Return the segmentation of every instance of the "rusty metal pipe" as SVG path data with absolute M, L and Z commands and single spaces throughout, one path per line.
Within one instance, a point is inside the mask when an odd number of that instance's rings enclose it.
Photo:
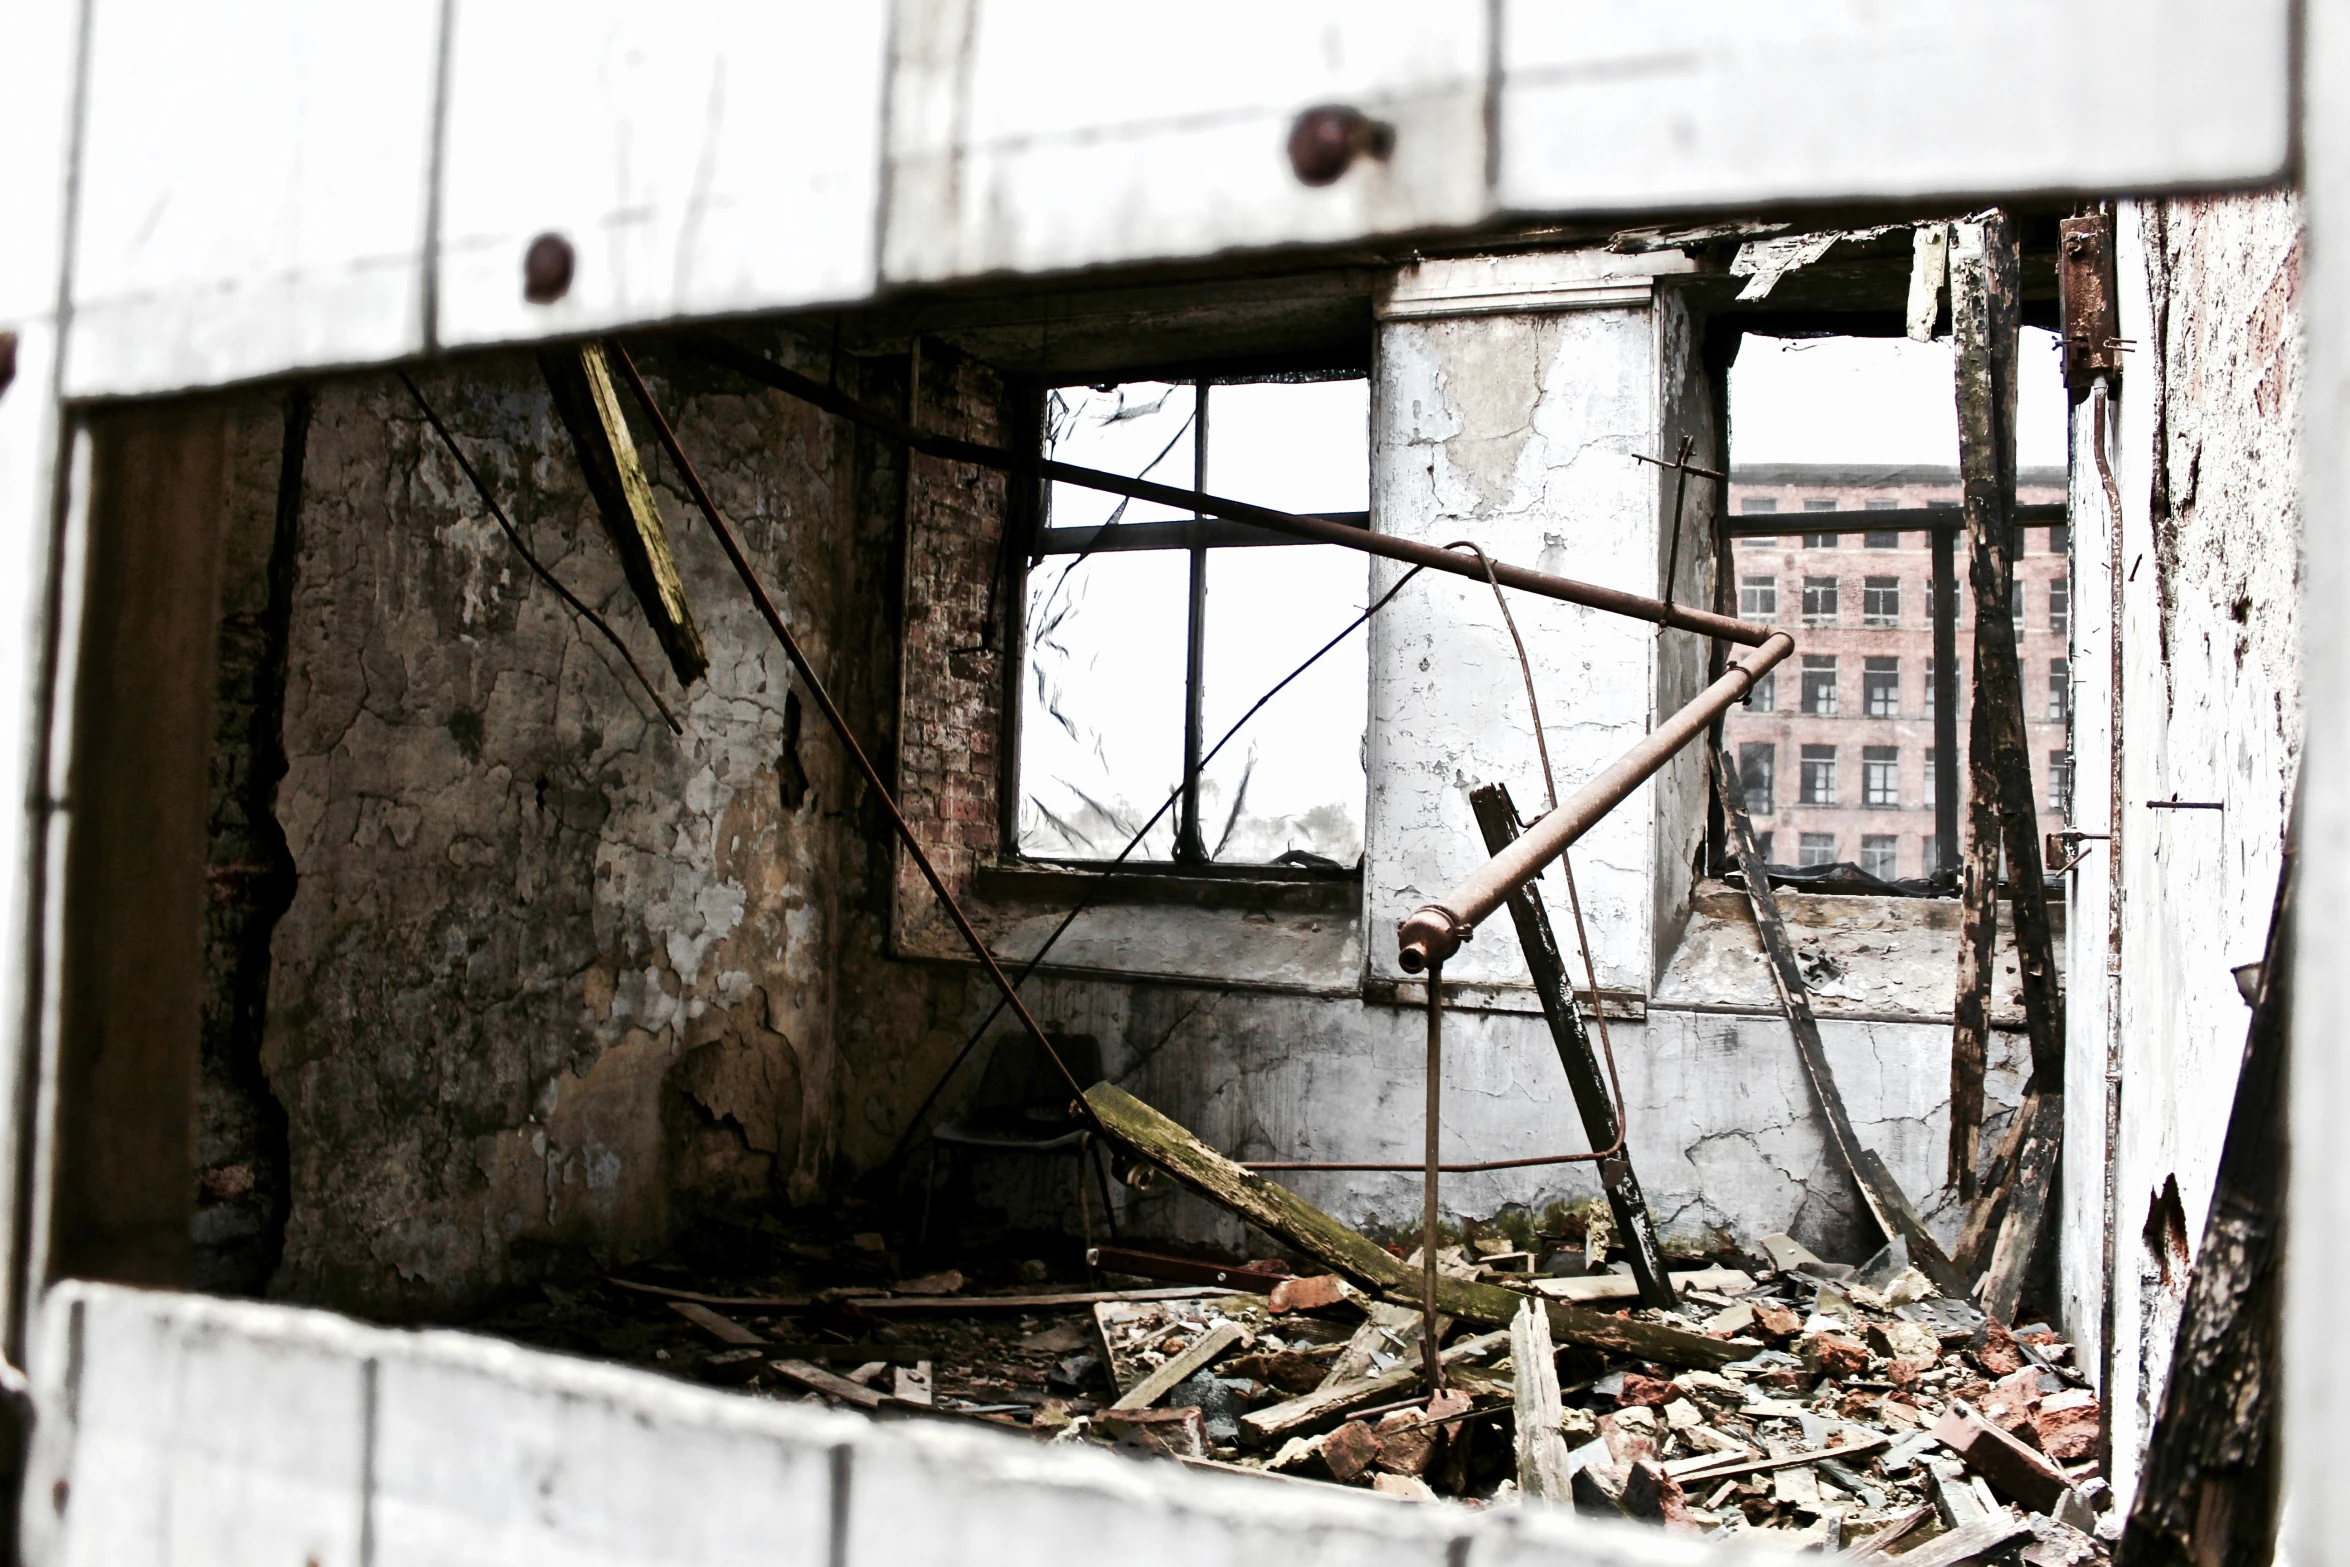
M 1756 679 L 1787 658 L 1796 644 L 1786 632 L 1772 632 L 1749 662 L 1731 665 L 1720 678 L 1569 799 L 1540 819 L 1505 851 L 1493 857 L 1442 898 L 1417 910 L 1400 924 L 1398 962 L 1406 973 L 1418 973 L 1451 958 L 1466 934 L 1551 863 L 1682 748 L 1705 733 L 1717 716 L 1748 693 Z
M 842 392 L 722 338 L 696 336 L 682 345 L 706 360 L 805 401 L 927 455 L 1007 472 L 1016 472 L 1267 529 L 1314 542 L 1327 543 L 1487 583 L 1487 569 L 1475 556 L 1314 516 L 1298 515 L 1195 491 L 1117 475 L 925 431 L 859 403 Z M 1766 628 L 1717 614 L 1668 604 L 1636 594 L 1496 562 L 1490 580 L 1529 593 L 1750 646 L 1765 642 Z

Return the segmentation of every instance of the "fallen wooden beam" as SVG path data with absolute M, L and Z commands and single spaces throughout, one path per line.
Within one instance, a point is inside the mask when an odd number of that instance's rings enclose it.
M 2281 1352 L 2288 1134 L 2299 810 L 2296 801 L 2264 956 L 2261 985 L 2248 1033 L 2210 1207 L 2172 1348 L 2170 1370 L 2129 1518 L 2113 1557 L 2117 1567 L 2266 1563 L 2275 1551 L 2281 1475 L 2279 1444 L 2285 1368 Z
M 2004 1514 L 1972 1523 L 1934 1538 L 1894 1558 L 1906 1567 L 1964 1567 L 1985 1559 L 2033 1531 L 2029 1520 Z
M 730 1346 L 742 1347 L 762 1345 L 767 1342 L 763 1336 L 702 1304 L 686 1301 L 670 1301 L 671 1310 Z
M 1712 747 L 1712 761 L 1730 847 L 1738 861 L 1769 968 L 1805 1074 L 1828 1134 L 1828 1140 L 1886 1239 L 1905 1240 L 1912 1260 L 1943 1293 L 1963 1298 L 1967 1290 L 1964 1279 L 1880 1161 L 1860 1143 L 1834 1079 L 1798 963 L 1757 845 L 1737 769 L 1724 746 Z
M 1582 1303 L 1595 1301 L 1638 1299 L 1641 1286 L 1632 1274 L 1610 1274 L 1575 1277 L 1539 1277 L 1532 1279 L 1532 1288 L 1542 1296 Z M 1741 1293 L 1754 1288 L 1754 1278 L 1742 1271 L 1728 1268 L 1712 1267 L 1674 1272 L 1670 1275 L 1676 1290 L 1695 1289 L 1702 1291 Z
M 1156 1110 L 1111 1083 L 1089 1087 L 1084 1096 L 1102 1131 L 1205 1197 L 1263 1231 L 1278 1236 L 1337 1271 L 1365 1283 L 1399 1304 L 1419 1304 L 1421 1276 L 1378 1244 L 1264 1176 L 1238 1165 Z M 1544 1301 L 1554 1340 L 1676 1365 L 1710 1369 L 1741 1357 L 1744 1350 L 1702 1335 L 1583 1309 L 1561 1301 Z M 1488 1327 L 1507 1327 L 1525 1294 L 1496 1285 L 1440 1276 L 1436 1306 L 1441 1314 Z
M 592 343 L 547 348 L 537 356 L 558 418 L 570 436 L 588 488 L 630 586 L 681 684 L 691 684 L 708 670 L 707 651 L 692 612 L 659 510 L 619 403 L 603 347 Z
M 1088 1265 L 1106 1272 L 1192 1284 L 1203 1284 L 1267 1294 L 1291 1277 L 1286 1271 L 1272 1271 L 1254 1266 L 1234 1266 L 1113 1246 L 1101 1246 L 1087 1250 Z
M 1241 1430 L 1254 1441 L 1265 1442 L 1368 1403 L 1384 1394 L 1414 1385 L 1423 1374 L 1417 1363 L 1398 1366 L 1388 1372 L 1316 1391 L 1287 1401 L 1248 1412 L 1240 1417 Z M 1442 1351 L 1439 1360 L 1447 1366 L 1483 1355 L 1509 1340 L 1510 1334 L 1505 1330 L 1466 1339 Z
M 780 1359 L 769 1362 L 771 1369 L 793 1382 L 856 1407 L 869 1410 L 880 1408 L 890 1397 L 872 1388 L 800 1360 Z
M 1844 1445 L 1778 1456 L 1720 1459 L 1720 1455 L 1707 1455 L 1669 1462 L 1661 1466 L 1668 1475 L 1690 1484 L 1699 1484 L 1746 1475 L 1815 1464 L 1825 1459 L 1844 1460 L 1869 1457 L 1890 1447 L 1892 1438 L 1875 1434 Z
M 1114 1412 L 1148 1409 L 1178 1385 L 1249 1337 L 1248 1330 L 1239 1322 L 1224 1319 L 1205 1332 L 1186 1349 L 1143 1377 L 1110 1406 Z
M 1561 1428 L 1562 1404 L 1547 1320 L 1532 1299 L 1525 1300 L 1511 1326 L 1516 1472 L 1520 1492 L 1527 1497 L 1557 1502 L 1571 1502 L 1573 1470 Z
M 1590 1149 L 1604 1150 L 1621 1142 L 1614 1102 L 1589 1036 L 1564 959 L 1535 882 L 1528 881 L 1506 902 Z M 1669 1309 L 1677 1303 L 1651 1215 L 1627 1150 L 1620 1149 L 1596 1164 L 1619 1235 L 1625 1239 L 1638 1299 L 1646 1306 Z M 1499 856 L 1520 834 L 1518 815 L 1505 785 L 1493 784 L 1470 790 L 1469 798 L 1489 855 Z
M 2056 1169 L 2062 1146 L 2064 1100 L 2060 1094 L 2040 1094 L 2007 1179 L 2007 1205 L 1982 1280 L 1978 1304 L 1985 1315 L 2004 1324 L 2014 1322 L 2030 1264 L 2053 1204 Z

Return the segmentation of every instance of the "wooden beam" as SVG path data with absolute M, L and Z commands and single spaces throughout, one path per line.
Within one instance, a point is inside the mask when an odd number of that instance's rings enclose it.
M 588 488 L 629 583 L 681 685 L 689 685 L 706 672 L 709 658 L 689 603 L 661 516 L 616 393 L 603 347 L 590 342 L 545 349 L 537 355 L 557 415 L 570 436 Z
M 1964 1280 L 1876 1156 L 1860 1144 L 1833 1077 L 1791 941 L 1779 911 L 1745 806 L 1742 782 L 1725 746 L 1715 745 L 1711 752 L 1718 794 L 1724 810 L 1730 848 L 1739 865 L 1770 969 L 1802 1066 L 1828 1134 L 1828 1141 L 1887 1240 L 1902 1237 L 1913 1261 L 1946 1294 L 1964 1294 Z
M 1618 1144 L 1621 1135 L 1609 1086 L 1601 1072 L 1563 956 L 1535 882 L 1529 881 L 1506 902 L 1557 1052 L 1571 1088 L 1590 1149 L 1601 1150 Z M 1626 1149 L 1598 1162 L 1597 1171 L 1619 1234 L 1625 1238 L 1638 1297 L 1644 1306 L 1671 1309 L 1676 1303 L 1675 1291 L 1658 1243 L 1653 1219 Z M 1520 834 L 1518 815 L 1505 785 L 1492 784 L 1470 790 L 1470 801 L 1489 855 L 1499 855 Z
M 2016 363 L 2021 325 L 2018 285 L 2019 253 L 2010 219 L 1995 209 L 1979 223 L 1955 225 L 1952 265 L 1953 335 L 1969 577 L 1977 611 L 1974 637 L 1975 787 L 1992 786 L 2011 893 L 2009 902 L 2035 1076 L 2048 1093 L 2062 1093 L 2064 1052 L 2062 998 L 2058 985 L 2013 620 L 2007 612 L 2012 575 L 2009 542 L 2015 504 Z
M 1511 1327 L 1515 1455 L 1518 1487 L 1523 1496 L 1559 1503 L 1572 1502 L 1572 1472 L 1567 1442 L 1561 1433 L 1562 1403 L 1553 1350 L 1546 1319 L 1530 1298 L 1522 1306 Z
M 2064 1096 L 2044 1093 L 2035 1096 L 2032 1117 L 2024 1123 L 2024 1136 L 2006 1177 L 2006 1206 L 1984 1271 L 1977 1303 L 1987 1316 L 2004 1323 L 2013 1323 L 2045 1220 L 2052 1210 L 2057 1165 L 2062 1146 Z
M 2132 1508 L 2114 1559 L 2117 1567 L 2266 1567 L 2274 1552 L 2281 1475 L 2278 1434 L 2283 1369 L 2280 1357 L 2284 1228 L 2288 1173 L 2286 1160 L 2297 871 L 2295 809 L 2264 957 L 2261 988 L 2248 1034 L 2212 1201 L 2173 1346 L 2170 1370 Z
M 1385 1248 L 1274 1182 L 1231 1161 L 1172 1120 L 1111 1083 L 1090 1087 L 1084 1095 L 1102 1131 L 1195 1191 L 1263 1231 L 1287 1241 L 1337 1271 L 1370 1286 L 1397 1304 L 1419 1305 L 1420 1275 Z M 1711 1368 L 1741 1357 L 1744 1351 L 1714 1338 L 1545 1300 L 1544 1306 L 1555 1340 L 1682 1366 Z M 1437 1303 L 1440 1313 L 1487 1327 L 1506 1328 L 1526 1294 L 1500 1286 L 1442 1276 L 1438 1282 Z

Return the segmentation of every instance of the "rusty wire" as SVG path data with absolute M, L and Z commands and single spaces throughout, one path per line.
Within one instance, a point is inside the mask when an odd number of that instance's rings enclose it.
M 439 416 L 404 369 L 395 373 L 523 561 L 573 610 L 591 624 L 612 644 L 674 735 L 683 735 L 682 727 L 615 630 L 553 574 L 531 550 Z

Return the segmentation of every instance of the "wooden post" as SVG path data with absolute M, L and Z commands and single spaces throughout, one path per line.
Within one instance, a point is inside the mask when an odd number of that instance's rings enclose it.
M 1878 1158 L 1859 1144 L 1829 1066 L 1792 944 L 1778 910 L 1745 806 L 1742 785 L 1725 746 L 1711 751 L 1716 783 L 1727 823 L 1730 847 L 1741 871 L 1767 959 L 1804 1070 L 1828 1133 L 1828 1140 L 1886 1239 L 1904 1238 L 1913 1262 L 1946 1294 L 1964 1294 L 1964 1280 Z
M 2297 821 L 2288 841 L 2264 957 L 2259 998 L 2252 1018 L 2211 1205 L 2173 1347 L 2170 1371 L 2131 1513 L 2114 1557 L 2118 1567 L 2267 1567 L 2274 1550 L 2281 1475 L 2278 1454 L 2283 1233 L 2287 1190 L 2287 1107 L 2291 1049 Z
M 2012 223 L 1996 210 L 1978 224 L 1959 224 L 1953 264 L 1953 308 L 1961 459 L 1970 579 L 1976 606 L 1974 645 L 1975 785 L 1980 793 L 1989 782 L 2007 859 L 2010 904 L 2035 1075 L 2049 1092 L 2062 1092 L 2064 1051 L 2061 995 L 2058 989 L 2013 620 L 2007 609 L 2012 572 L 2009 545 L 2015 481 L 2014 417 L 2020 320 L 2019 259 Z
M 1591 1042 L 1559 947 L 1535 883 L 1530 882 L 1507 902 L 1532 979 L 1591 1148 L 1599 1151 L 1615 1145 L 1620 1136 L 1614 1104 Z M 1625 1237 L 1641 1305 L 1670 1309 L 1677 1300 L 1655 1233 L 1653 1219 L 1625 1149 L 1598 1163 L 1598 1172 L 1620 1235 Z M 1469 796 L 1489 854 L 1498 854 L 1519 834 L 1518 817 L 1506 786 L 1495 784 L 1472 789 Z
M 707 671 L 708 655 L 685 592 L 663 522 L 617 397 L 603 347 L 592 343 L 545 349 L 538 356 L 556 414 L 570 436 L 588 488 L 621 561 L 623 571 L 681 685 L 689 685 Z

